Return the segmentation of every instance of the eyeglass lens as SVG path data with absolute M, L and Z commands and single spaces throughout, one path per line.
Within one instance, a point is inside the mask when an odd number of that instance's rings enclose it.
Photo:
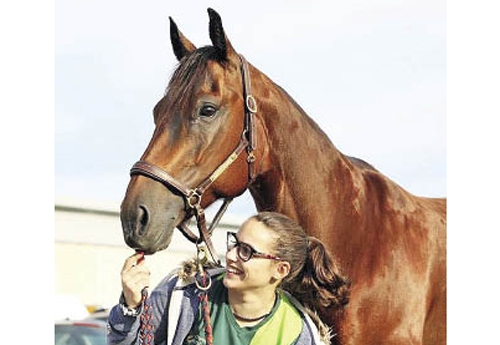
M 253 249 L 248 245 L 244 243 L 239 242 L 234 233 L 228 233 L 227 240 L 227 250 L 229 251 L 236 247 L 237 251 L 237 253 L 240 259 L 245 262 L 249 260 L 250 260 L 253 255 Z

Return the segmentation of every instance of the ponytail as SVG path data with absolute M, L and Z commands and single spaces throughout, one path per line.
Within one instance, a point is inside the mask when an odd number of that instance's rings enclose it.
M 307 236 L 301 226 L 287 216 L 273 212 L 261 212 L 250 218 L 252 218 L 260 222 L 275 233 L 275 255 L 290 263 L 291 269 L 290 274 L 281 281 L 281 287 L 289 292 L 309 310 L 316 312 L 331 308 L 338 309 L 348 303 L 350 282 L 343 277 L 336 263 L 333 258 L 321 242 L 316 238 Z
M 303 267 L 298 275 L 290 281 L 284 282 L 283 288 L 285 288 L 305 306 L 316 311 L 326 308 L 339 308 L 347 304 L 349 299 L 349 281 L 341 275 L 339 268 L 322 243 L 317 239 L 313 237 L 308 237 L 308 254 Z

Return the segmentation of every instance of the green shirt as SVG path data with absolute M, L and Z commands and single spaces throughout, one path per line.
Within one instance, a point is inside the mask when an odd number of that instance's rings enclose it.
M 293 345 L 297 340 L 302 330 L 303 325 L 301 316 L 285 295 L 278 292 L 276 302 L 270 314 L 260 322 L 254 326 L 248 327 L 242 327 L 238 325 L 229 305 L 227 290 L 222 282 L 223 275 L 222 275 L 213 280 L 213 285 L 209 292 L 210 315 L 213 332 L 213 345 L 220 345 Z M 205 345 L 205 325 L 203 321 L 203 309 L 200 303 L 199 312 L 189 334 L 184 341 L 184 345 Z

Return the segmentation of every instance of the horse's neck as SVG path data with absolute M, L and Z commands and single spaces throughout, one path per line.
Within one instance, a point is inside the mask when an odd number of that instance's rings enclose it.
M 311 236 L 322 237 L 321 232 L 335 232 L 335 224 L 341 223 L 343 219 L 349 216 L 349 212 L 356 209 L 360 191 L 359 172 L 342 153 L 338 151 L 322 131 L 282 89 L 275 87 L 269 96 L 263 99 L 259 97 L 259 118 L 263 123 L 267 148 L 266 153 L 267 166 L 251 189 L 258 210 L 275 210 L 298 220 Z

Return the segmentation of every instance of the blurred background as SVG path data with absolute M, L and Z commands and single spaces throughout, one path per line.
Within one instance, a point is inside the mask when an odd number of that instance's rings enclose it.
M 117 304 L 121 291 L 120 271 L 126 258 L 135 252 L 124 244 L 119 217 L 119 210 L 115 205 L 92 201 L 86 202 L 80 199 L 56 198 L 55 211 L 55 320 L 69 319 L 76 320 L 89 317 L 102 318 L 113 305 Z M 184 238 L 180 232 L 176 230 L 168 249 L 146 257 L 146 262 L 151 271 L 151 288 L 155 287 L 165 276 L 183 261 L 192 258 L 196 255 L 196 246 Z M 212 239 L 217 252 L 222 260 L 225 252 L 227 231 L 236 231 L 245 218 L 227 213 L 212 235 Z M 207 221 L 213 219 L 213 212 L 207 211 Z M 192 226 L 193 231 L 197 233 L 196 228 Z

